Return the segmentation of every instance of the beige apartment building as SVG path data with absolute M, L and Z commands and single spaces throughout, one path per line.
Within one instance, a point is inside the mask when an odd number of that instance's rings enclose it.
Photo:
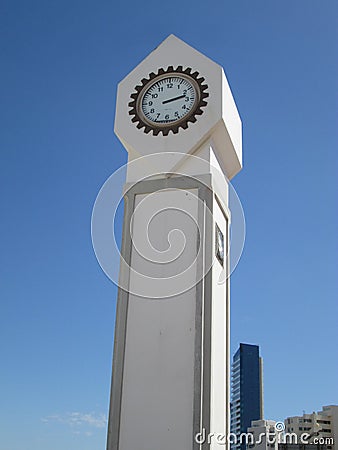
M 272 420 L 262 420 L 251 421 L 251 427 L 248 428 L 248 433 L 252 435 L 252 441 L 248 442 L 247 449 L 262 450 L 278 450 L 278 445 L 279 441 L 278 438 L 280 434 L 276 429 L 276 422 Z
M 285 426 L 285 433 L 294 433 L 300 439 L 304 433 L 308 433 L 310 435 L 309 440 L 311 443 L 324 445 L 329 450 L 338 450 L 338 405 L 331 405 L 329 406 L 324 406 L 322 411 L 314 412 L 311 414 L 303 414 L 303 416 L 295 416 L 286 418 L 284 422 Z

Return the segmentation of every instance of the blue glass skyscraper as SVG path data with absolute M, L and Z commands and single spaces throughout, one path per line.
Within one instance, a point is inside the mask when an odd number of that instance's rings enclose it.
M 233 358 L 231 380 L 231 424 L 230 428 L 232 433 L 237 436 L 236 442 L 230 446 L 234 450 L 245 450 L 246 446 L 245 442 L 240 443 L 240 435 L 247 432 L 247 428 L 251 426 L 251 420 L 258 420 L 263 418 L 263 394 L 262 371 L 262 360 L 259 355 L 259 347 L 256 345 L 245 344 L 241 343 Z

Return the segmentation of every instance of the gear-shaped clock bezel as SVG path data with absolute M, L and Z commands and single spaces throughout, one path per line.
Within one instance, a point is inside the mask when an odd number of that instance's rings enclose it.
M 133 116 L 131 120 L 135 123 L 137 128 L 140 129 L 144 128 L 143 132 L 147 134 L 152 131 L 154 136 L 156 136 L 162 132 L 163 136 L 167 136 L 171 130 L 174 135 L 178 133 L 180 128 L 187 129 L 190 122 L 195 124 L 198 116 L 203 114 L 203 108 L 207 105 L 207 101 L 205 99 L 210 95 L 205 91 L 208 89 L 208 85 L 204 84 L 205 78 L 201 76 L 196 70 L 194 73 L 190 67 L 183 70 L 183 66 L 178 66 L 175 70 L 173 66 L 168 66 L 167 70 L 160 68 L 157 73 L 151 72 L 148 77 L 141 80 L 141 84 L 135 87 L 135 91 L 130 96 L 132 100 L 127 105 L 132 108 L 129 112 L 129 115 Z M 189 113 L 180 120 L 173 122 L 156 124 L 145 119 L 141 109 L 142 98 L 151 85 L 164 78 L 169 75 L 172 76 L 182 76 L 188 80 L 196 88 L 197 100 Z

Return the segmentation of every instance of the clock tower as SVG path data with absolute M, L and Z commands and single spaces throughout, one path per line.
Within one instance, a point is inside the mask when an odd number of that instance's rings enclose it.
M 242 169 L 241 121 L 223 68 L 176 37 L 171 35 L 139 64 L 118 86 L 115 125 L 115 132 L 129 153 L 124 198 L 125 206 L 115 333 L 112 381 L 107 446 L 107 450 L 179 450 L 224 449 L 229 431 L 229 334 L 230 325 L 229 256 L 230 246 L 229 231 L 231 216 L 228 199 L 229 180 Z

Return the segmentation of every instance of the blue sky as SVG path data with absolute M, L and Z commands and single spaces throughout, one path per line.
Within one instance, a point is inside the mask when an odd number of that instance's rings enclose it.
M 337 41 L 337 3 L 332 0 L 303 0 L 278 2 L 255 0 L 156 3 L 61 0 L 57 2 L 4 0 L 0 4 L 1 98 L 0 170 L 1 174 L 1 249 L 0 314 L 1 360 L 0 383 L 0 450 L 97 450 L 105 447 L 115 309 L 116 289 L 99 267 L 92 248 L 90 233 L 91 212 L 97 193 L 108 176 L 126 162 L 126 152 L 112 132 L 114 118 L 117 83 L 169 34 L 173 33 L 223 66 L 227 75 L 243 122 L 244 169 L 233 181 L 243 206 L 247 225 L 246 243 L 241 260 L 232 277 L 232 352 L 242 342 L 260 344 L 265 368 L 265 417 L 278 420 L 319 409 L 325 404 L 338 403 L 337 312 L 337 143 L 337 92 L 338 84 Z

